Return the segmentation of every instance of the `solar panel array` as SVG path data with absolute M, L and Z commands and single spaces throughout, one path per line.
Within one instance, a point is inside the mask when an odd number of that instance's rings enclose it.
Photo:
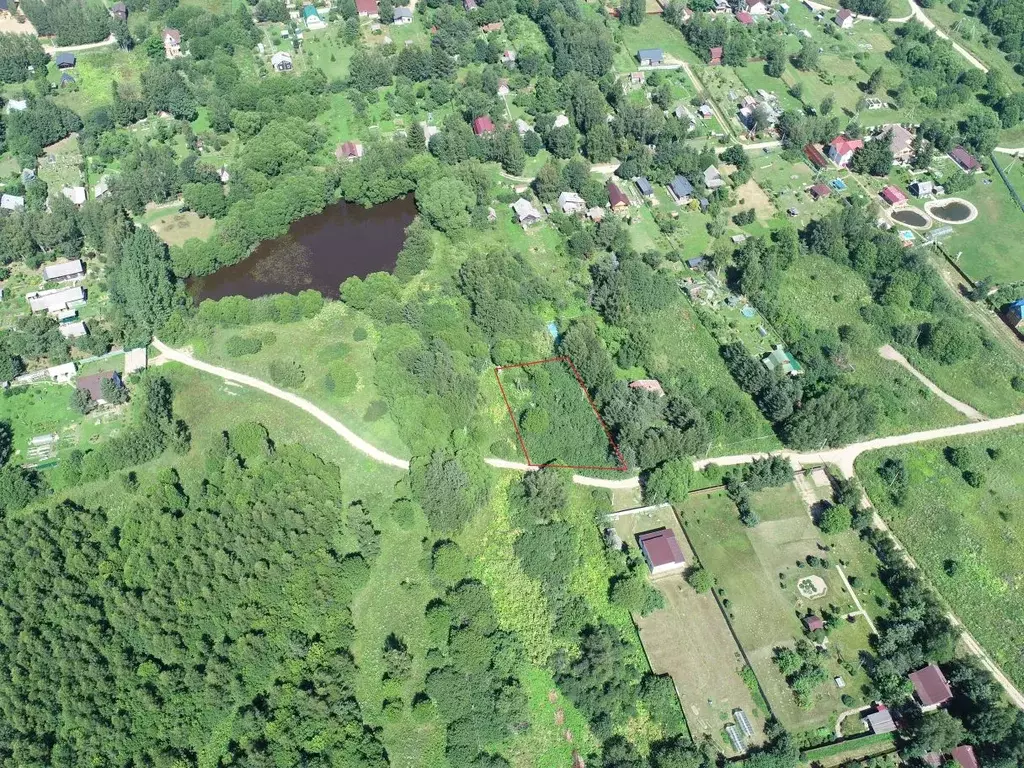
M 741 709 L 738 708 L 733 711 L 733 716 L 745 735 L 748 737 L 754 736 L 754 729 L 746 713 Z
M 746 750 L 744 743 L 738 728 L 734 725 L 731 724 L 726 726 L 725 730 L 732 744 L 734 751 L 740 754 L 744 753 Z

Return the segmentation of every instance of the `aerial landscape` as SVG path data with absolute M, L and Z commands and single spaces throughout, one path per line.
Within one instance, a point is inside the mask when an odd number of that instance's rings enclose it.
M 558 768 L 1012 768 L 1024 760 L 1024 0 L 0 0 L 0 766 Z

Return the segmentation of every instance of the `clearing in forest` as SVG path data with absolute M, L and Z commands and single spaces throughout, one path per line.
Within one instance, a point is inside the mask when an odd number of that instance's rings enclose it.
M 496 367 L 495 375 L 526 462 L 530 466 L 582 470 L 627 471 L 628 467 L 592 400 L 576 368 L 568 357 L 556 357 L 543 360 Z

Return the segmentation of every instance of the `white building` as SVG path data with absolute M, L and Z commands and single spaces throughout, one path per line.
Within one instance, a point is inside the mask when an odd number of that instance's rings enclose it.
M 69 308 L 73 305 L 79 305 L 86 301 L 85 292 L 81 286 L 72 287 L 32 292 L 25 297 L 29 304 L 32 312 L 45 311 L 49 313 L 59 312 Z
M 0 197 L 0 209 L 7 210 L 20 210 L 24 208 L 24 197 L 6 194 L 2 194 Z
M 72 187 L 64 186 L 61 191 L 64 196 L 77 206 L 83 205 L 87 198 L 85 186 L 78 186 Z
M 586 201 L 577 193 L 573 191 L 563 191 L 558 198 L 558 205 L 562 213 L 569 215 L 587 211 L 587 206 Z
M 44 279 L 48 282 L 54 282 L 78 279 L 84 275 L 85 271 L 84 266 L 80 258 L 72 261 L 58 262 L 44 267 L 43 272 Z
M 78 320 L 78 322 L 59 324 L 59 333 L 66 339 L 71 339 L 81 337 L 87 335 L 88 331 L 84 322 Z

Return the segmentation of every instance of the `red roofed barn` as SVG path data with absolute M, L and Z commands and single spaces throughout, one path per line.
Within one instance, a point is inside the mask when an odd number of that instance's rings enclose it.
M 641 534 L 636 538 L 653 575 L 676 569 L 685 565 L 685 560 L 677 542 L 673 531 L 669 529 L 662 529 Z
M 893 206 L 899 205 L 905 203 L 907 199 L 905 194 L 898 188 L 892 185 L 888 185 L 881 190 L 881 195 L 886 202 Z
M 933 663 L 909 675 L 909 678 L 913 684 L 916 697 L 923 711 L 928 711 L 937 708 L 952 698 L 952 691 L 939 666 Z
M 494 133 L 495 127 L 489 116 L 485 115 L 474 119 L 472 125 L 474 133 L 478 136 L 488 135 Z
M 363 17 L 378 18 L 379 16 L 378 0 L 356 0 L 356 6 L 358 15 Z
M 961 146 L 958 146 L 948 154 L 961 168 L 965 173 L 972 173 L 980 168 L 980 165 L 976 159 Z
M 803 622 L 808 631 L 812 632 L 824 629 L 825 623 L 821 617 L 811 614 L 813 615 L 808 615 L 803 618 Z

